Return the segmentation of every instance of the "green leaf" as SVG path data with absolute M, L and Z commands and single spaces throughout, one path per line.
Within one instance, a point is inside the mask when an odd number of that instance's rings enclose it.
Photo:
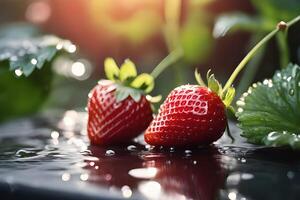
M 116 94 L 116 98 L 117 102 L 120 102 L 124 100 L 128 97 L 131 96 L 132 98 L 135 102 L 139 102 L 141 98 L 143 92 L 139 90 L 133 88 L 127 87 L 119 84 L 117 85 Z
M 115 61 L 113 60 L 115 59 L 110 58 L 106 58 L 104 62 L 104 69 L 106 76 L 109 80 L 113 80 L 113 81 L 119 78 L 120 71 Z
M 116 93 L 116 101 L 119 102 L 120 102 L 126 99 L 129 95 L 129 90 L 124 87 L 120 86 L 118 88 L 117 86 Z
M 288 21 L 295 17 L 299 15 L 300 11 L 300 1 L 298 0 L 262 0 L 251 0 L 252 3 L 258 11 L 262 17 L 262 18 L 267 19 L 267 20 L 272 22 L 272 24 L 275 24 L 282 20 L 284 21 Z
M 202 78 L 200 73 L 199 73 L 197 69 L 196 69 L 194 73 L 195 77 L 196 80 L 199 85 L 202 86 L 206 87 L 206 85 Z
M 271 80 L 266 80 L 261 83 L 254 84 L 240 99 L 237 103 L 238 109 L 236 114 L 238 118 L 239 124 L 243 132 L 243 136 L 247 138 L 251 142 L 259 144 L 272 145 L 278 145 L 283 146 L 288 145 L 294 147 L 300 147 L 295 138 L 287 140 L 285 136 L 279 137 L 278 134 L 289 133 L 299 135 L 300 133 L 300 66 L 289 64 L 286 68 L 281 71 L 276 72 Z M 275 141 L 266 139 L 268 135 L 273 132 L 278 132 L 274 134 L 278 140 Z M 297 144 L 292 146 L 293 143 Z
M 142 92 L 134 89 L 131 89 L 130 94 L 130 95 L 135 102 L 139 102 L 141 98 L 142 94 L 140 93 Z
M 224 14 L 219 16 L 216 21 L 214 26 L 213 33 L 214 37 L 218 38 L 221 37 L 225 36 L 227 33 L 231 33 L 237 30 L 241 30 L 252 31 L 260 30 L 264 27 L 262 27 L 262 23 L 258 18 L 254 17 L 241 13 L 232 13 L 228 14 Z
M 228 108 L 231 104 L 235 96 L 235 88 L 231 87 L 230 86 L 227 91 L 223 101 L 224 105 Z
M 154 78 L 149 74 L 143 73 L 141 74 L 134 79 L 130 85 L 135 88 L 137 89 L 141 89 L 142 90 L 146 92 L 144 93 L 149 93 L 153 90 L 154 86 Z
M 221 85 L 215 77 L 214 74 L 209 75 L 209 71 L 208 73 L 208 88 L 209 88 L 213 91 L 219 95 L 220 95 L 221 91 L 222 91 L 222 87 Z
M 35 29 L 22 27 L 9 26 L 6 30 L 1 29 L 0 32 L 1 37 L 0 42 L 0 62 L 8 61 L 10 70 L 14 70 L 18 69 L 22 71 L 25 76 L 29 76 L 36 68 L 40 69 L 44 66 L 46 62 L 50 62 L 58 51 L 64 50 L 64 51 L 68 52 L 71 45 L 75 46 L 71 42 L 67 40 L 63 40 L 57 37 L 48 35 L 49 36 L 40 36 L 37 34 Z M 25 31 L 24 35 L 20 34 L 13 33 L 19 30 L 23 30 Z M 62 48 L 56 48 L 58 44 Z
M 137 72 L 136 67 L 134 63 L 128 59 L 126 59 L 122 65 L 120 69 L 120 80 L 123 81 L 130 79 L 128 78 L 133 78 L 137 76 Z

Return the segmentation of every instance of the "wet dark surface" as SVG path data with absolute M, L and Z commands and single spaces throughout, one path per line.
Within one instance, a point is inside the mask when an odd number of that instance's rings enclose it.
M 73 111 L 69 111 L 64 114 L 46 114 L 42 117 L 28 118 L 6 123 L 0 126 L 0 199 L 120 199 L 124 198 L 141 199 L 170 199 L 174 200 L 195 199 L 242 199 L 300 199 L 300 153 L 285 149 L 264 148 L 248 144 L 239 136 L 239 130 L 233 124 L 230 129 L 236 139 L 234 143 L 226 136 L 210 147 L 202 147 L 183 149 L 173 149 L 153 148 L 144 144 L 141 137 L 131 144 L 117 147 L 102 147 L 90 146 L 87 139 L 84 125 L 86 118 L 86 114 Z

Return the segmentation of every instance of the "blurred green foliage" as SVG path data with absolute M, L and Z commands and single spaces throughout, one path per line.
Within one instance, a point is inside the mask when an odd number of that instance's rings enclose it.
M 50 91 L 53 74 L 51 67 L 51 62 L 58 51 L 61 50 L 66 43 L 70 45 L 69 41 L 62 40 L 54 36 L 43 36 L 39 30 L 35 27 L 27 24 L 15 24 L 4 26 L 0 29 L 0 109 L 0 121 L 32 113 L 38 110 L 42 104 L 47 98 Z M 58 44 L 62 44 L 62 48 L 56 48 Z
M 232 33 L 239 31 L 246 31 L 251 33 L 251 37 L 249 46 L 252 46 L 258 42 L 264 35 L 273 30 L 280 21 L 288 21 L 292 19 L 300 14 L 300 0 L 251 0 L 251 1 L 257 12 L 255 15 L 250 15 L 245 13 L 237 12 L 226 13 L 221 15 L 217 17 L 214 28 L 213 33 L 216 38 L 225 36 Z M 237 97 L 241 95 L 250 85 L 254 80 L 259 68 L 258 66 L 262 63 L 263 58 L 267 52 L 264 47 L 253 60 L 249 64 L 242 76 L 241 81 L 237 89 Z M 286 66 L 290 59 L 289 46 L 287 39 L 287 33 L 281 33 L 277 35 L 277 45 L 280 64 L 277 64 L 282 67 Z
M 29 77 L 21 76 L 23 77 L 17 77 L 14 72 L 9 70 L 7 62 L 2 62 L 0 66 L 0 104 L 0 121 L 32 113 L 38 110 L 42 104 L 47 98 L 50 91 L 51 82 L 53 74 L 50 66 L 47 66 L 38 71 L 34 71 Z

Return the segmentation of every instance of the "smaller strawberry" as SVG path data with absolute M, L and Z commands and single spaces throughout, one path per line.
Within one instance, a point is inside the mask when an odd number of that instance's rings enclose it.
M 229 107 L 234 97 L 235 90 L 232 86 L 226 90 L 226 95 L 223 95 L 222 87 L 212 74 L 207 73 L 208 88 L 204 83 L 199 73 L 195 72 L 196 79 L 200 85 L 185 85 L 175 88 L 168 96 L 165 101 L 161 106 L 159 112 L 146 131 L 144 137 L 146 142 L 151 145 L 172 146 L 204 145 L 209 144 L 220 138 L 223 134 L 227 125 L 226 108 Z
M 99 81 L 97 86 L 95 86 L 89 94 L 88 105 L 88 120 L 87 129 L 89 138 L 91 143 L 99 145 L 107 145 L 127 142 L 141 133 L 147 128 L 152 119 L 152 110 L 150 101 L 154 99 L 150 97 L 147 93 L 151 92 L 154 87 L 154 80 L 152 76 L 145 73 L 138 75 L 134 64 L 129 60 L 125 60 L 120 69 L 118 67 L 113 59 L 107 58 L 104 66 L 106 75 L 109 80 L 103 80 Z

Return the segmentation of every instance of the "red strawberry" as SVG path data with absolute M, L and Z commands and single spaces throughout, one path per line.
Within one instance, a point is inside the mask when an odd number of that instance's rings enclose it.
M 158 114 L 147 129 L 144 137 L 146 142 L 151 145 L 174 146 L 203 145 L 209 144 L 221 137 L 224 132 L 227 123 L 226 112 L 226 107 L 228 106 L 228 102 L 232 100 L 234 91 L 228 90 L 223 104 L 221 97 L 216 92 L 221 93 L 221 87 L 212 74 L 208 79 L 208 84 L 209 88 L 207 87 L 196 85 L 184 85 L 176 88 L 170 93 L 165 101 L 161 106 Z M 196 73 L 198 82 L 204 83 L 201 78 L 200 80 L 199 74 Z
M 112 58 L 105 61 L 105 70 L 107 77 L 112 80 L 101 80 L 95 88 L 89 93 L 88 108 L 88 127 L 87 125 L 88 135 L 91 143 L 101 145 L 107 145 L 127 142 L 138 135 L 147 128 L 152 119 L 152 111 L 150 102 L 146 99 L 145 94 L 153 89 L 153 79 L 150 75 L 146 74 L 137 75 L 134 64 L 130 61 L 126 60 L 119 70 Z

